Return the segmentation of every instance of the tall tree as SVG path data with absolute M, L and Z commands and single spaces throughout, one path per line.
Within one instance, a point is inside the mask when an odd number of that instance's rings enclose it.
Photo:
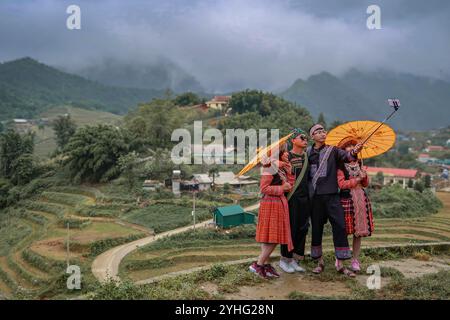
M 149 103 L 140 105 L 137 111 L 126 117 L 126 126 L 135 136 L 144 140 L 147 145 L 153 148 L 168 148 L 173 130 L 180 127 L 183 121 L 182 117 L 178 108 L 174 104 L 172 99 L 154 99 Z
M 186 92 L 177 96 L 174 100 L 175 105 L 180 106 L 190 106 L 198 104 L 202 101 L 201 100 L 199 96 L 192 92 Z
M 318 117 L 317 123 L 321 124 L 325 129 L 327 126 L 324 114 L 321 112 Z
M 89 181 L 94 182 L 102 181 L 103 182 L 117 177 L 120 173 L 121 169 L 117 162 L 119 158 L 133 151 L 138 151 L 142 145 L 140 141 L 134 137 L 125 129 L 109 125 L 99 125 L 95 126 L 88 126 L 78 129 L 64 149 L 64 152 L 67 157 L 65 163 L 71 172 L 72 178 L 75 182 Z
M 34 133 L 28 133 L 21 135 L 17 132 L 12 129 L 8 129 L 8 130 L 0 135 L 0 175 L 6 178 L 11 178 L 14 173 L 14 170 L 17 166 L 17 162 L 22 156 L 29 155 L 33 155 L 34 145 Z
M 219 173 L 219 168 L 216 166 L 212 166 L 210 169 L 209 167 L 208 174 L 211 178 L 212 176 L 212 188 L 214 191 L 216 186 L 215 183 L 215 179 L 216 177 Z
M 52 126 L 53 130 L 55 131 L 56 137 L 56 141 L 59 148 L 62 149 L 69 141 L 71 137 L 75 134 L 76 130 L 76 125 L 74 121 L 72 120 L 70 115 L 67 115 L 63 116 L 59 116 L 53 121 Z

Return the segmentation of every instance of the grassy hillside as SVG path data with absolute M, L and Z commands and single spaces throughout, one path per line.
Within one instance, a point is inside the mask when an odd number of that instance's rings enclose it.
M 67 73 L 46 65 L 30 58 L 24 58 L 0 64 L 0 110 L 1 108 L 0 120 L 22 117 L 27 118 L 32 118 L 51 106 L 63 104 L 71 104 L 78 107 L 101 110 L 117 113 L 124 113 L 129 109 L 139 103 L 148 101 L 162 94 L 160 91 L 148 89 L 122 88 L 108 86 Z
M 121 121 L 122 117 L 111 113 L 102 111 L 77 108 L 69 106 L 61 106 L 49 109 L 40 114 L 39 118 L 47 118 L 51 121 L 61 115 L 70 114 L 72 119 L 73 119 L 78 127 L 86 125 L 105 124 L 117 124 Z M 55 134 L 50 125 L 40 129 L 35 125 L 32 129 L 36 134 L 35 154 L 40 157 L 48 157 L 56 148 Z

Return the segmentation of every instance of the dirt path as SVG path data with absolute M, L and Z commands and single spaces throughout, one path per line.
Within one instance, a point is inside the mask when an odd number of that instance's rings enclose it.
M 279 279 L 268 281 L 256 286 L 242 286 L 237 293 L 227 294 L 223 297 L 224 299 L 263 300 L 270 300 L 275 299 L 277 300 L 288 299 L 290 293 L 297 292 L 306 296 L 331 298 L 346 297 L 351 293 L 351 289 L 347 286 L 345 281 L 321 281 L 314 276 L 307 274 L 301 274 L 297 273 L 291 274 L 282 273 Z M 450 270 L 450 257 L 446 256 L 442 257 L 432 257 L 429 261 L 423 261 L 412 258 L 397 260 L 379 261 L 380 267 L 390 267 L 399 271 L 407 278 L 412 278 L 421 277 L 428 274 L 436 273 L 442 270 Z M 212 283 L 204 283 L 202 289 L 212 294 L 218 294 L 217 286 Z M 355 278 L 361 285 L 365 286 L 369 276 L 363 272 Z M 388 276 L 381 279 L 381 288 L 389 283 L 390 279 Z
M 107 251 L 96 257 L 92 264 L 91 271 L 98 280 L 103 281 L 107 280 L 109 276 L 115 280 L 119 280 L 118 274 L 120 262 L 121 262 L 123 258 L 131 252 L 142 246 L 147 245 L 159 239 L 193 229 L 193 225 L 183 227 L 147 237 L 122 245 L 118 246 Z M 211 219 L 195 225 L 198 228 L 203 227 L 213 222 Z
M 143 284 L 148 284 L 159 281 L 165 279 L 200 271 L 210 269 L 215 263 L 204 266 L 181 270 L 179 271 L 167 273 L 161 276 L 157 276 L 135 282 L 141 286 Z M 362 249 L 367 248 L 386 248 L 409 247 L 419 247 L 423 246 L 444 245 L 442 244 L 450 245 L 450 242 L 430 242 L 432 243 L 416 244 L 399 244 L 389 245 L 383 244 L 379 245 L 363 246 Z M 251 258 L 243 259 L 231 261 L 223 262 L 219 264 L 226 265 L 235 265 L 245 263 L 249 264 L 256 259 L 253 257 Z M 275 253 L 270 256 L 276 259 L 280 257 L 280 253 Z M 331 252 L 335 249 L 330 248 L 322 250 L 325 252 Z M 305 254 L 310 254 L 307 250 Z
M 142 246 L 147 245 L 159 239 L 187 231 L 193 229 L 193 224 L 188 226 L 179 228 L 155 235 L 147 237 L 122 245 L 118 246 L 107 251 L 96 257 L 92 264 L 91 271 L 98 280 L 103 281 L 107 280 L 110 277 L 116 280 L 121 280 L 118 276 L 120 262 L 121 262 L 123 258 L 131 252 Z M 209 224 L 213 223 L 212 219 L 196 224 L 197 228 L 205 227 Z M 257 204 L 244 208 L 245 211 L 249 211 L 257 209 L 259 206 L 259 202 Z

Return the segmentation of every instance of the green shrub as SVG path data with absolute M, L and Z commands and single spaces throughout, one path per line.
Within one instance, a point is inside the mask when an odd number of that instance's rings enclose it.
M 392 186 L 385 187 L 378 191 L 374 191 L 370 192 L 370 197 L 372 201 L 374 215 L 378 217 L 389 218 L 415 217 L 428 215 L 437 212 L 442 207 L 442 203 L 429 189 L 422 192 L 415 191 L 417 190 L 404 189 L 399 185 L 394 185 Z
M 188 225 L 193 223 L 192 211 L 191 207 L 180 206 L 172 204 L 155 204 L 142 209 L 134 210 L 124 215 L 123 218 L 127 221 L 137 224 L 139 224 L 152 229 L 157 233 L 163 232 L 169 230 Z M 206 220 L 213 217 L 212 216 L 209 210 L 202 209 L 196 209 L 196 221 L 198 222 Z
M 82 229 L 90 225 L 91 224 L 91 220 L 86 220 L 71 218 L 63 217 L 65 218 L 60 218 L 58 221 L 58 226 L 65 228 L 67 228 L 68 223 L 69 224 L 69 228 L 76 229 Z
M 143 234 L 133 234 L 135 235 L 130 235 L 125 237 L 111 238 L 104 239 L 93 242 L 89 244 L 90 254 L 90 256 L 96 256 L 109 249 L 116 246 L 136 240 L 142 238 L 147 235 Z
M 55 215 L 58 217 L 63 217 L 66 212 L 67 208 L 61 205 L 52 203 L 47 203 L 38 201 L 26 200 L 28 201 L 24 201 L 23 206 L 31 210 L 38 211 L 40 211 L 50 213 Z
M 66 266 L 66 262 L 50 259 L 35 252 L 28 249 L 24 249 L 21 254 L 23 259 L 28 263 L 34 267 L 44 272 L 51 273 L 62 272 Z

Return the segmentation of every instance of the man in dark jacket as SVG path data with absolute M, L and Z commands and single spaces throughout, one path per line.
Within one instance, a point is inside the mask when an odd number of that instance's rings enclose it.
M 308 185 L 309 194 L 312 206 L 311 220 L 312 228 L 312 234 L 311 257 L 318 260 L 318 266 L 312 271 L 315 273 L 321 273 L 324 269 L 324 264 L 322 256 L 322 244 L 323 230 L 325 223 L 329 220 L 332 226 L 333 238 L 336 260 L 336 269 L 340 272 L 350 276 L 356 276 L 343 266 L 343 260 L 350 259 L 351 255 L 346 233 L 344 216 L 344 212 L 340 202 L 338 191 L 337 174 L 337 169 L 340 162 L 349 162 L 357 160 L 357 154 L 362 149 L 362 145 L 358 144 L 352 151 L 348 152 L 338 148 L 331 146 L 325 144 L 327 133 L 322 125 L 317 124 L 312 126 L 309 133 L 314 141 L 314 145 L 308 148 L 307 152 L 310 166 Z

